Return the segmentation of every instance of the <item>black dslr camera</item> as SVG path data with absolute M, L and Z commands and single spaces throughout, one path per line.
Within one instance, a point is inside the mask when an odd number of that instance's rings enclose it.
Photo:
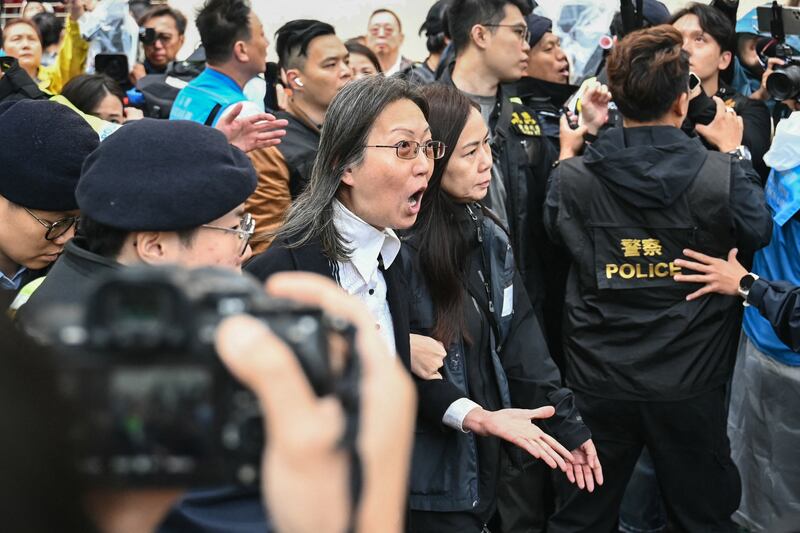
M 784 8 L 777 1 L 773 1 L 772 5 L 768 7 L 764 6 L 757 8 L 759 31 L 769 31 L 772 39 L 760 52 L 760 60 L 766 66 L 769 57 L 776 57 L 784 61 L 784 65 L 777 68 L 769 76 L 766 83 L 767 89 L 771 96 L 777 100 L 797 99 L 800 95 L 800 56 L 794 55 L 793 49 L 785 43 L 787 32 L 791 35 L 800 34 L 800 8 Z
M 139 27 L 139 41 L 144 45 L 151 45 L 155 43 L 157 35 L 155 28 L 149 28 Z
M 37 339 L 52 345 L 57 356 L 60 392 L 75 412 L 70 436 L 78 456 L 78 468 L 91 485 L 125 487 L 213 485 L 231 483 L 253 485 L 258 479 L 264 439 L 261 415 L 255 396 L 230 375 L 216 354 L 214 344 L 215 329 L 224 317 L 245 313 L 258 318 L 293 349 L 317 395 L 338 394 L 349 417 L 356 416 L 358 368 L 357 357 L 351 357 L 340 374 L 334 375 L 328 356 L 329 332 L 350 330 L 324 316 L 321 311 L 268 297 L 254 278 L 216 269 L 186 270 L 175 268 L 132 267 L 121 269 L 99 283 L 83 309 L 54 307 L 41 314 L 30 332 Z

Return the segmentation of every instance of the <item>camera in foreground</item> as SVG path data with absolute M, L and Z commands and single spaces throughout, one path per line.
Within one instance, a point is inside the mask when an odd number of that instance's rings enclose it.
M 357 358 L 349 359 L 341 374 L 334 375 L 328 356 L 329 333 L 345 328 L 324 316 L 322 311 L 267 297 L 260 285 L 250 277 L 214 269 L 191 270 L 132 267 L 121 269 L 98 284 L 82 308 L 53 306 L 41 315 L 29 332 L 52 347 L 58 356 L 60 393 L 75 411 L 70 437 L 78 454 L 78 467 L 92 485 L 129 487 L 156 486 L 192 486 L 231 483 L 251 485 L 258 481 L 264 440 L 263 423 L 255 396 L 231 376 L 216 354 L 214 346 L 216 328 L 228 315 L 249 314 L 263 322 L 294 351 L 317 395 L 336 394 L 344 398 L 343 405 L 356 405 L 357 385 Z

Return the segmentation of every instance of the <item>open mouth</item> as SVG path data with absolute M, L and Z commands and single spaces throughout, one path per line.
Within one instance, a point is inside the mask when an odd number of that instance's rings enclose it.
M 408 202 L 411 207 L 416 207 L 420 202 L 426 187 L 422 187 L 415 192 L 415 193 L 408 197 Z

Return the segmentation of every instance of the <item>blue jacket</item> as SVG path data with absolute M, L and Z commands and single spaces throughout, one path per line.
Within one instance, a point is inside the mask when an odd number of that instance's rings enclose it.
M 207 68 L 179 92 L 172 107 L 169 120 L 188 120 L 208 125 L 214 126 L 224 110 L 228 107 L 239 102 L 247 100 L 242 88 L 232 79 L 226 75 L 211 68 Z
M 773 171 L 769 178 L 765 192 L 768 204 L 773 213 L 773 232 L 770 244 L 756 253 L 753 264 L 753 272 L 767 280 L 781 280 L 795 286 L 800 285 L 800 221 L 797 217 L 800 207 L 800 167 L 786 172 Z M 769 320 L 759 313 L 761 301 L 753 301 L 754 297 L 764 295 L 766 288 L 759 290 L 754 287 L 748 299 L 753 305 L 745 311 L 743 326 L 746 334 L 763 353 L 784 364 L 792 366 L 800 366 L 800 354 L 796 353 L 779 338 Z

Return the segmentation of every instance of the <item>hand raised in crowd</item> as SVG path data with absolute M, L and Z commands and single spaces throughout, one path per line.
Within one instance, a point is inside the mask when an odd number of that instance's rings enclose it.
M 85 8 L 83 0 L 63 0 L 63 5 L 71 20 L 76 21 L 85 13 Z
M 303 532 L 344 531 L 350 513 L 348 461 L 347 452 L 338 447 L 345 425 L 342 408 L 334 398 L 319 398 L 314 394 L 297 360 L 288 347 L 259 322 L 249 317 L 235 317 L 225 321 L 218 330 L 217 349 L 223 361 L 235 376 L 254 391 L 260 402 L 268 438 L 262 463 L 263 493 L 270 513 L 279 531 Z M 330 315 L 347 320 L 357 328 L 357 348 L 362 366 L 360 429 L 358 444 L 363 467 L 363 489 L 356 525 L 357 531 L 401 531 L 403 525 L 415 411 L 415 394 L 411 379 L 375 329 L 369 312 L 357 298 L 348 295 L 332 281 L 307 273 L 282 273 L 271 276 L 266 286 L 272 296 L 294 300 L 306 305 L 317 306 Z
M 782 66 L 786 63 L 782 59 L 775 57 L 770 57 L 767 62 L 767 67 L 762 75 L 760 87 L 749 96 L 752 99 L 765 101 L 770 99 L 770 95 L 767 89 L 767 79 L 774 71 L 776 67 Z
M 463 422 L 463 427 L 481 436 L 495 436 L 516 445 L 547 464 L 552 469 L 558 468 L 567 473 L 567 464 L 574 460 L 573 455 L 554 438 L 546 433 L 531 421 L 549 418 L 555 414 L 555 409 L 551 406 L 545 406 L 537 409 L 527 409 L 509 408 L 496 411 L 488 411 L 478 407 L 469 412 Z
M 567 463 L 566 473 L 570 482 L 576 483 L 580 489 L 585 489 L 589 492 L 593 492 L 596 485 L 599 486 L 603 484 L 603 477 L 602 468 L 597 453 L 596 449 L 591 439 L 589 439 L 578 448 L 572 451 L 573 463 Z
M 727 107 L 720 97 L 714 96 L 713 98 L 716 104 L 716 114 L 714 119 L 709 125 L 697 124 L 694 129 L 707 141 L 714 146 L 721 152 L 728 152 L 734 150 L 742 144 L 744 128 L 742 118 L 736 114 L 732 108 Z
M 134 107 L 124 107 L 124 122 L 126 123 L 134 121 L 144 119 L 144 114 L 142 110 Z
M 413 374 L 423 380 L 442 379 L 442 375 L 439 372 L 443 365 L 444 358 L 446 357 L 447 353 L 442 343 L 430 337 L 414 334 L 410 334 L 411 363 L 411 369 Z
M 709 293 L 716 293 L 733 296 L 738 294 L 739 282 L 748 272 L 736 259 L 738 250 L 734 248 L 729 252 L 727 261 L 719 258 L 715 258 L 686 248 L 682 253 L 695 261 L 690 261 L 683 259 L 675 259 L 675 266 L 699 272 L 699 274 L 678 274 L 674 276 L 675 281 L 690 283 L 704 283 L 703 287 L 688 295 L 686 299 L 690 301 Z
M 607 86 L 600 83 L 593 83 L 586 91 L 581 99 L 581 108 L 580 123 L 587 126 L 587 131 L 592 135 L 597 135 L 600 129 L 608 121 L 608 105 L 613 98 Z
M 261 113 L 241 118 L 238 118 L 242 111 L 243 105 L 241 102 L 232 107 L 230 111 L 220 118 L 215 128 L 225 134 L 230 143 L 246 153 L 256 149 L 279 145 L 282 137 L 286 135 L 285 127 L 289 124 L 286 119 L 276 119 L 273 114 Z

